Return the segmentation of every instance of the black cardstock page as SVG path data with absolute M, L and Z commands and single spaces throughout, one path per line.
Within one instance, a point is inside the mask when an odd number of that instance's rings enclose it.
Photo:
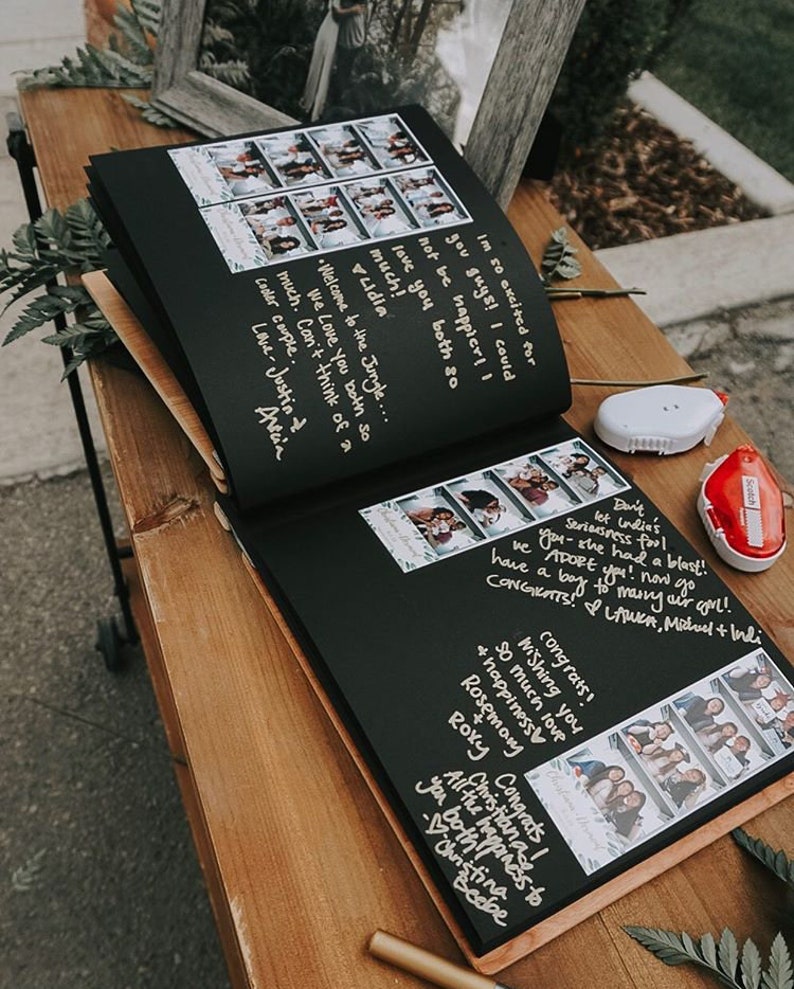
M 187 366 L 175 369 L 180 380 L 195 381 L 203 401 L 195 403 L 217 441 L 237 505 L 246 509 L 442 447 L 465 436 L 484 435 L 509 424 L 563 411 L 571 401 L 568 374 L 553 316 L 537 273 L 506 218 L 423 110 L 412 106 L 395 111 L 421 148 L 421 168 L 389 163 L 386 171 L 354 180 L 326 177 L 324 189 L 343 198 L 356 183 L 382 181 L 391 200 L 404 176 L 432 168 L 457 205 L 456 222 L 384 235 L 366 242 L 232 271 L 209 225 L 257 202 L 255 197 L 201 209 L 167 149 L 153 148 L 93 157 L 89 171 L 92 194 L 125 261 L 160 322 L 161 331 L 172 334 Z M 304 187 L 279 190 L 297 203 Z
M 224 501 L 235 534 L 281 606 L 330 697 L 477 955 L 492 950 L 792 770 L 791 743 L 758 722 L 757 701 L 741 700 L 724 678 L 761 664 L 773 670 L 772 690 L 791 691 L 793 669 L 743 607 L 650 501 L 558 419 L 553 419 L 393 473 L 384 483 L 327 500 L 309 495 L 292 513 L 241 515 Z M 521 461 L 533 450 L 585 450 L 623 482 L 619 493 L 602 497 L 404 572 L 360 512 L 376 502 L 387 502 L 499 463 Z M 575 771 L 596 761 L 622 766 L 637 790 L 646 794 L 641 834 L 623 846 Z M 683 771 L 701 766 L 708 781 L 692 807 L 679 807 L 655 775 L 671 758 L 629 750 L 627 730 L 663 718 L 676 727 L 661 748 L 683 748 Z M 701 721 L 686 722 L 684 706 L 717 695 L 725 706 L 716 723 L 737 722 L 739 735 L 750 738 L 754 762 L 731 779 L 738 766 L 730 751 L 710 753 Z M 600 827 L 621 854 L 598 861 L 584 836 Z M 673 769 L 671 786 L 682 786 Z
M 541 281 L 506 218 L 423 110 L 409 106 L 368 119 L 94 157 L 89 170 L 91 194 L 120 254 L 108 271 L 187 391 L 217 445 L 233 494 L 220 500 L 240 543 L 271 590 L 346 726 L 477 955 L 493 950 L 791 770 L 794 672 L 763 631 L 649 500 L 602 455 L 557 418 L 570 403 L 570 385 L 561 342 Z

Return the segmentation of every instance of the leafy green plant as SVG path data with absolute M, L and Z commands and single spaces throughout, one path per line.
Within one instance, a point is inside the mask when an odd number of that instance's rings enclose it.
M 4 346 L 41 327 L 60 316 L 77 313 L 78 320 L 43 338 L 44 342 L 67 349 L 69 356 L 64 377 L 89 357 L 99 353 L 117 340 L 115 333 L 99 311 L 81 284 L 56 284 L 57 279 L 76 275 L 102 267 L 102 255 L 109 242 L 107 233 L 87 200 L 80 200 L 62 213 L 56 209 L 49 209 L 34 223 L 23 224 L 13 233 L 11 250 L 0 250 L 0 294 L 10 293 L 4 309 L 40 288 L 46 288 L 45 293 L 33 298 L 18 315 L 3 342 Z
M 759 949 L 751 939 L 747 939 L 741 947 L 731 929 L 725 928 L 718 942 L 708 933 L 696 941 L 687 933 L 676 934 L 672 931 L 627 925 L 624 930 L 639 943 L 667 965 L 694 964 L 712 974 L 719 983 L 732 989 L 794 989 L 794 975 L 790 951 L 781 933 L 777 934 L 772 942 L 766 969 Z M 753 838 L 740 828 L 733 831 L 733 836 L 739 845 L 751 853 L 777 876 L 794 889 L 794 864 L 782 850 L 775 851 L 759 839 Z
M 566 167 L 574 167 L 580 149 L 594 147 L 625 95 L 629 81 L 654 65 L 681 27 L 683 15 L 697 0 L 588 0 L 582 13 L 550 102 L 550 109 L 563 128 L 561 160 Z
M 149 88 L 152 83 L 154 64 L 154 47 L 159 31 L 161 0 L 130 0 L 130 7 L 118 4 L 113 21 L 115 32 L 110 36 L 106 50 L 88 44 L 77 49 L 74 56 L 64 57 L 60 64 L 20 73 L 21 88 L 44 87 L 81 88 Z M 249 89 L 250 77 L 247 63 L 235 54 L 234 34 L 222 23 L 208 16 L 205 22 L 198 66 L 202 71 L 227 84 L 244 91 Z M 178 122 L 147 100 L 125 94 L 124 99 L 141 112 L 143 119 L 153 125 L 163 127 L 177 126 Z M 223 5 L 218 7 L 223 15 Z
M 59 65 L 32 70 L 20 74 L 20 86 L 25 87 L 86 87 L 145 88 L 151 85 L 154 61 L 153 52 L 146 34 L 156 39 L 160 13 L 160 0 L 132 0 L 130 9 L 120 4 L 114 17 L 114 26 L 118 33 L 110 36 L 108 49 L 100 49 L 90 45 L 78 48 L 74 56 L 64 57 Z
M 581 265 L 575 256 L 579 250 L 569 242 L 566 227 L 560 227 L 553 232 L 542 257 L 540 274 L 545 285 L 549 286 L 555 278 L 572 279 L 581 274 Z
M 540 272 L 541 280 L 549 299 L 570 299 L 586 297 L 601 298 L 645 294 L 644 290 L 637 288 L 617 288 L 613 289 L 591 288 L 583 286 L 563 287 L 553 283 L 559 279 L 571 280 L 581 275 L 582 267 L 576 256 L 578 249 L 569 242 L 566 227 L 561 227 L 553 231 L 542 258 Z

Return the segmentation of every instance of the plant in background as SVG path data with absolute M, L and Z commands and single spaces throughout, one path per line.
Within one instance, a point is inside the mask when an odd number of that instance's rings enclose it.
M 49 87 L 86 87 L 145 88 L 151 85 L 154 60 L 152 45 L 157 35 L 160 13 L 160 0 L 132 0 L 129 8 L 119 3 L 113 22 L 118 33 L 110 36 L 107 50 L 88 45 L 77 49 L 74 57 L 64 57 L 59 65 L 21 73 L 20 84 L 23 88 L 38 86 Z
M 149 88 L 152 83 L 154 64 L 154 49 L 159 31 L 161 0 L 129 0 L 130 6 L 118 3 L 113 20 L 116 32 L 110 35 L 107 48 L 101 49 L 89 44 L 76 50 L 75 55 L 63 58 L 60 64 L 20 73 L 20 87 L 105 88 Z M 236 55 L 234 36 L 225 24 L 238 6 L 255 4 L 257 0 L 221 0 L 214 5 L 218 14 L 206 16 L 205 21 L 199 63 L 201 70 L 221 81 L 243 91 L 249 91 L 250 80 L 247 63 Z M 126 94 L 123 98 L 142 112 L 143 119 L 156 126 L 167 127 L 178 126 L 177 121 L 145 100 Z
M 772 943 L 767 967 L 764 969 L 760 951 L 751 939 L 747 939 L 741 949 L 733 932 L 726 927 L 717 943 L 711 934 L 704 934 L 698 943 L 687 933 L 676 934 L 669 931 L 627 925 L 626 932 L 667 965 L 694 964 L 710 972 L 719 983 L 732 989 L 794 989 L 794 976 L 790 952 L 781 932 L 777 934 Z M 739 845 L 752 854 L 790 887 L 794 889 L 794 863 L 781 851 L 775 851 L 759 839 L 753 838 L 740 828 L 733 831 L 733 836 Z
M 563 130 L 561 154 L 562 163 L 567 166 L 575 162 L 578 149 L 593 147 L 625 95 L 629 81 L 653 66 L 666 49 L 681 24 L 683 15 L 697 0 L 590 0 L 585 5 L 548 108 L 561 124 Z

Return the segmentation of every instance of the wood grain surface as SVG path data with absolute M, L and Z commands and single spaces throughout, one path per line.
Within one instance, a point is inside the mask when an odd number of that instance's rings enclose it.
M 205 464 L 216 487 L 223 493 L 229 492 L 226 474 L 216 458 L 213 443 L 196 411 L 175 376 L 142 328 L 140 323 L 113 286 L 104 272 L 96 271 L 84 274 L 81 280 L 91 296 L 119 337 L 128 351 L 166 405 Z
M 281 631 L 240 562 L 239 551 L 213 515 L 213 490 L 205 467 L 145 378 L 98 360 L 92 372 L 111 459 L 128 522 L 142 594 L 135 603 L 150 618 L 146 653 L 157 661 L 153 680 L 178 764 L 179 777 L 235 985 L 287 989 L 353 986 L 381 989 L 416 986 L 418 981 L 367 956 L 364 945 L 375 928 L 387 930 L 454 960 L 461 954 L 301 669 Z M 625 896 L 504 971 L 499 980 L 517 988 L 534 986 L 689 987 L 710 985 L 694 969 L 665 967 L 626 936 L 622 924 L 668 927 L 698 935 L 730 925 L 741 938 L 753 934 L 764 951 L 784 921 L 785 901 L 783 886 L 723 837 L 707 848 Z M 120 147 L 168 143 L 188 136 L 147 127 L 116 91 L 39 90 L 21 97 L 48 202 L 62 207 L 84 195 L 83 167 L 89 154 Z M 731 571 L 714 558 L 695 514 L 694 500 L 701 464 L 731 450 L 747 436 L 730 420 L 721 427 L 712 446 L 667 459 L 614 456 L 619 466 L 651 496 L 725 579 L 790 658 L 794 655 L 794 555 L 789 551 L 769 572 L 750 576 Z M 629 299 L 585 300 L 555 304 L 572 374 L 577 377 L 652 377 L 684 372 L 687 366 Z M 509 213 L 535 260 L 559 219 L 536 187 L 521 186 Z M 763 812 L 746 827 L 776 847 L 790 846 L 794 805 L 791 798 Z M 568 419 L 592 441 L 591 420 L 607 389 L 577 387 Z M 581 253 L 588 284 L 611 286 L 613 281 L 584 248 Z

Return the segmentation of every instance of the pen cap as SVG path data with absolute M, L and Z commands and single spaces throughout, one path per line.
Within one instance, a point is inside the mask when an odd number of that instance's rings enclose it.
M 493 989 L 497 984 L 494 980 L 477 973 L 472 970 L 445 960 L 432 953 L 394 936 L 382 931 L 376 931 L 372 936 L 369 943 L 369 950 L 375 957 L 388 962 L 445 989 Z

